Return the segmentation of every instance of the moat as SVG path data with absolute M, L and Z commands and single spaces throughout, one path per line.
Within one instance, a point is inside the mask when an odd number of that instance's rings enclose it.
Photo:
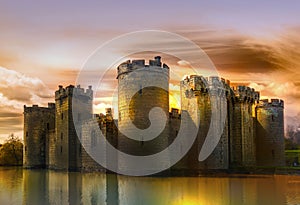
M 231 175 L 223 177 L 130 177 L 99 173 L 58 172 L 47 170 L 28 170 L 20 168 L 8 168 L 0 167 L 0 200 L 1 204 L 100 204 L 145 205 L 150 204 L 160 205 L 171 204 L 229 204 L 233 205 L 250 204 L 300 204 L 300 176 L 282 175 Z

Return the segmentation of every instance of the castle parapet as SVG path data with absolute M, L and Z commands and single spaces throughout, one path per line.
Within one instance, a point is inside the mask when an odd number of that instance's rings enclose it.
M 281 99 L 270 99 L 272 100 L 266 99 L 262 99 L 261 101 L 260 99 L 258 106 L 256 107 L 280 107 L 284 108 L 284 101 Z
M 234 91 L 235 98 L 237 101 L 242 102 L 258 103 L 259 102 L 260 94 L 259 92 L 255 91 L 255 89 L 246 86 L 242 86 L 240 85 L 236 87 L 232 87 L 233 93 Z
M 186 89 L 186 94 L 187 94 L 191 92 L 196 96 L 200 94 L 201 93 L 208 93 L 208 92 L 212 95 L 226 96 L 230 94 L 230 81 L 216 76 L 211 76 L 207 78 L 204 77 L 199 75 L 190 75 L 192 76 L 188 76 L 183 80 L 181 82 L 181 86 L 185 87 Z
M 185 87 L 191 91 L 196 91 L 204 93 L 207 93 L 208 91 L 208 83 L 206 78 L 202 76 L 198 75 L 190 75 L 192 76 L 188 76 L 183 80 L 181 81 L 181 85 Z
M 144 59 L 140 60 L 133 60 L 131 61 L 129 60 L 120 64 L 117 69 L 118 71 L 117 79 L 118 79 L 120 75 L 128 73 L 141 68 L 147 67 L 151 67 L 153 70 L 158 68 L 161 70 L 165 69 L 165 70 L 169 71 L 169 68 L 166 64 L 162 64 L 160 56 L 157 56 L 153 59 L 155 60 L 149 60 L 149 65 L 145 64 L 145 60 Z
M 65 98 L 69 96 L 73 96 L 73 95 L 77 97 L 85 97 L 91 100 L 92 100 L 93 96 L 93 93 L 92 86 L 88 86 L 88 89 L 81 88 L 78 84 L 76 88 L 74 85 L 70 85 L 65 88 L 61 85 L 59 85 L 59 89 L 56 91 L 55 92 L 55 100 L 62 99 L 60 98 Z
M 37 112 L 54 112 L 55 110 L 55 103 L 48 103 L 48 107 L 40 107 L 37 105 L 32 105 L 32 107 L 27 107 L 29 106 L 24 105 L 24 113 Z

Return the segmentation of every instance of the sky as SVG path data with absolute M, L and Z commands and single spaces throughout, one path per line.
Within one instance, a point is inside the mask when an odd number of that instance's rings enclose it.
M 78 73 L 89 57 L 99 46 L 121 35 L 131 32 L 145 30 L 160 30 L 176 33 L 192 41 L 205 51 L 215 65 L 220 76 L 228 79 L 233 83 L 249 85 L 259 91 L 263 97 L 282 98 L 285 102 L 285 125 L 292 124 L 297 127 L 300 117 L 300 44 L 300 2 L 295 0 L 285 1 L 225 1 L 173 1 L 113 1 L 109 0 L 105 1 L 98 0 L 90 1 L 20 1 L 13 0 L 0 2 L 0 143 L 11 133 L 23 137 L 23 105 L 39 104 L 44 107 L 49 101 L 53 102 L 54 92 L 60 84 L 66 86 L 70 84 L 75 84 Z M 110 100 L 109 95 L 114 89 L 116 82 L 107 81 L 107 95 L 96 99 L 94 103 L 97 112 L 108 106 Z M 175 71 L 185 70 L 187 66 L 180 60 L 167 56 L 162 60 Z M 171 91 L 179 88 L 177 84 L 172 81 L 170 87 Z M 113 68 L 109 74 L 113 80 L 115 74 Z M 99 68 L 101 72 L 107 68 Z M 184 52 L 185 48 L 178 46 Z M 150 54 L 144 57 L 151 58 Z

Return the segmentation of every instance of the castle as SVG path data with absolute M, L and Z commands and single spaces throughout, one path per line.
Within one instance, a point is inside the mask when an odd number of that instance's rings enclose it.
M 217 77 L 205 77 L 197 75 L 188 76 L 180 82 L 181 96 L 181 110 L 173 108 L 169 111 L 169 67 L 161 62 L 161 58 L 157 56 L 146 65 L 144 60 L 137 60 L 127 61 L 118 66 L 117 78 L 118 82 L 118 120 L 113 119 L 111 107 L 106 109 L 106 114 L 92 114 L 93 91 L 91 86 L 85 90 L 79 86 L 75 87 L 71 85 L 65 88 L 61 85 L 55 93 L 55 103 L 49 103 L 47 107 L 39 107 L 35 104 L 31 107 L 24 106 L 24 157 L 23 161 L 24 167 L 31 168 L 37 167 L 64 170 L 87 171 L 106 171 L 91 158 L 82 145 L 80 140 L 93 147 L 98 143 L 97 131 L 89 129 L 95 121 L 108 141 L 115 147 L 123 152 L 136 155 L 150 155 L 161 151 L 174 141 L 180 129 L 181 113 L 186 111 L 193 122 L 201 121 L 195 143 L 189 151 L 180 161 L 170 168 L 170 170 L 188 172 L 199 172 L 207 170 L 228 170 L 237 168 L 261 166 L 281 166 L 285 165 L 284 152 L 284 127 L 283 118 L 284 104 L 282 100 L 275 99 L 269 100 L 260 100 L 260 93 L 246 86 L 231 87 L 230 81 Z M 167 122 L 164 128 L 157 138 L 147 141 L 137 141 L 128 138 L 118 130 L 147 129 L 151 124 L 148 115 L 152 107 L 160 107 L 162 112 L 165 113 Z M 215 134 L 220 132 L 221 137 L 212 153 L 203 161 L 198 161 L 198 156 L 208 134 Z M 224 129 L 213 123 L 214 115 L 224 117 Z M 155 83 L 159 85 L 157 87 L 153 86 L 143 87 Z M 134 91 L 133 97 L 127 94 Z M 75 126 L 82 128 L 75 131 Z M 107 160 L 118 160 L 112 159 L 107 156 Z

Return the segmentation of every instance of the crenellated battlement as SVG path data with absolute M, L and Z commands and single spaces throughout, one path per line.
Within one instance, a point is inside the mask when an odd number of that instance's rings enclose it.
M 84 97 L 86 97 L 92 100 L 93 96 L 93 93 L 92 86 L 88 86 L 88 89 L 81 88 L 78 84 L 76 88 L 74 85 L 70 85 L 65 88 L 61 85 L 59 85 L 59 89 L 56 91 L 55 92 L 55 100 L 57 100 L 71 96 Z
M 207 78 L 208 80 L 209 92 L 210 90 L 211 95 L 225 96 L 227 97 L 229 96 L 231 92 L 230 91 L 230 81 L 223 78 L 219 78 L 218 76 L 211 76 Z
M 48 107 L 40 107 L 37 105 L 32 105 L 32 107 L 27 107 L 25 104 L 24 107 L 24 113 L 39 112 L 54 112 L 55 110 L 55 103 L 48 103 Z
M 260 93 L 256 91 L 255 90 L 255 89 L 245 86 L 239 85 L 240 86 L 232 87 L 233 93 L 234 91 L 235 98 L 237 101 L 242 102 L 258 103 L 260 97 Z
M 155 60 L 149 60 L 149 64 L 145 64 L 145 60 L 144 59 L 140 60 L 133 60 L 131 61 L 129 60 L 120 64 L 117 69 L 118 71 L 117 79 L 118 79 L 120 75 L 129 73 L 140 68 L 151 68 L 151 70 L 158 69 L 161 71 L 165 68 L 167 72 L 169 71 L 169 67 L 165 64 L 162 64 L 160 56 L 157 56 L 153 59 Z M 161 69 L 162 67 L 163 69 Z
M 186 78 L 185 79 L 181 81 L 181 86 L 183 86 L 187 89 L 194 91 L 208 92 L 208 83 L 206 78 L 202 76 L 196 75 L 192 75 L 190 76 L 186 76 Z
M 206 93 L 211 92 L 209 93 L 213 95 L 216 94 L 226 96 L 230 95 L 230 81 L 223 78 L 220 78 L 216 76 L 205 77 L 198 75 L 190 75 L 192 76 L 188 76 L 183 80 L 181 82 L 181 87 L 186 89 L 186 93 L 191 96 L 192 92 L 195 97 L 201 93 Z
M 262 99 L 261 101 L 260 99 L 258 106 L 256 106 L 261 108 L 266 107 L 280 107 L 284 108 L 284 101 L 281 99 L 270 99 L 272 100 L 266 99 Z

